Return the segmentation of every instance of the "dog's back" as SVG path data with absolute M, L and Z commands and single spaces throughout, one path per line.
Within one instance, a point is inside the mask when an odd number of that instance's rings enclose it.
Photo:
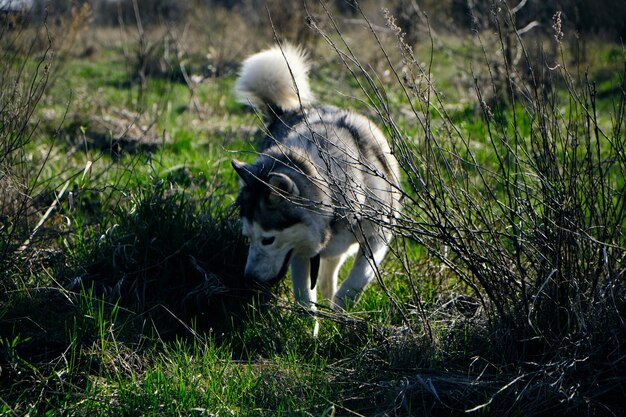
M 244 61 L 235 89 L 239 101 L 250 105 L 265 118 L 266 126 L 266 136 L 259 151 L 264 154 L 276 154 L 272 158 L 279 158 L 287 149 L 303 154 L 313 162 L 323 180 L 341 194 L 345 194 L 345 189 L 351 189 L 354 200 L 345 195 L 335 196 L 344 203 L 362 203 L 368 199 L 367 207 L 384 205 L 394 211 L 399 209 L 397 192 L 390 192 L 399 188 L 399 168 L 384 135 L 377 126 L 368 119 L 351 111 L 329 106 L 317 106 L 308 81 L 309 63 L 306 54 L 299 48 L 288 44 L 256 54 Z M 356 210 L 366 207 L 351 207 Z

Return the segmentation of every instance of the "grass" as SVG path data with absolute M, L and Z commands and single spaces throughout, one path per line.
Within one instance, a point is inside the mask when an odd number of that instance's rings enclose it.
M 34 96 L 25 131 L 0 125 L 3 140 L 23 131 L 26 139 L 2 161 L 3 178 L 23 179 L 28 203 L 21 208 L 3 199 L 0 228 L 3 269 L 0 296 L 0 415 L 548 415 L 619 415 L 625 385 L 622 344 L 624 303 L 624 93 L 623 54 L 617 46 L 598 43 L 590 63 L 578 63 L 575 77 L 556 77 L 545 100 L 506 102 L 488 98 L 490 61 L 485 62 L 479 45 L 458 37 L 437 37 L 433 49 L 421 44 L 414 61 L 428 66 L 413 67 L 416 83 L 394 81 L 394 67 L 367 85 L 368 66 L 351 66 L 354 76 L 333 56 L 334 48 L 318 44 L 319 63 L 313 74 L 314 88 L 328 104 L 357 108 L 384 124 L 404 167 L 405 219 L 382 270 L 382 285 L 372 285 L 348 315 L 319 306 L 320 337 L 311 337 L 312 317 L 291 302 L 288 281 L 273 290 L 252 287 L 242 279 L 246 250 L 233 205 L 238 186 L 230 158 L 253 160 L 259 121 L 233 100 L 234 73 L 228 71 L 195 84 L 182 83 L 179 72 L 137 79 L 132 59 L 137 39 L 124 34 L 110 47 L 102 45 L 89 57 L 67 54 L 40 98 Z M 384 35 L 382 47 L 408 72 L 411 62 L 391 35 Z M 14 55 L 36 65 L 40 55 L 26 49 Z M 42 225 L 24 250 L 18 250 L 41 218 Z M 389 68 L 381 51 L 371 68 Z M 488 81 L 472 94 L 473 78 Z M 19 59 L 3 65 L 19 72 Z M 24 83 L 40 78 L 23 71 Z M 341 32 L 328 38 L 342 41 Z M 370 102 L 365 94 L 380 95 Z
M 219 413 L 226 415 L 238 415 L 255 410 L 261 413 L 270 410 L 296 414 L 303 409 L 303 404 L 319 405 L 327 388 L 322 377 L 324 364 L 311 361 L 304 366 L 288 355 L 266 363 L 235 363 L 229 350 L 212 344 L 180 342 L 174 343 L 151 355 L 152 362 L 149 369 L 139 370 L 129 369 L 121 379 L 118 372 L 88 381 L 84 391 L 77 394 L 86 398 L 70 413 L 96 415 L 159 414 L 166 415 Z M 112 403 L 108 400 L 113 395 L 116 400 Z

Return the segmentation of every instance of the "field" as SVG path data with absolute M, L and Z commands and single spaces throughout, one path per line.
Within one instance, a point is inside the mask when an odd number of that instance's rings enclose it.
M 348 17 L 322 6 L 303 32 L 285 33 L 285 38 L 302 42 L 311 53 L 313 89 L 322 103 L 358 110 L 382 126 L 402 167 L 403 213 L 397 224 L 389 224 L 396 237 L 374 283 L 348 312 L 335 312 L 322 303 L 315 314 L 321 329 L 314 338 L 312 314 L 292 301 L 289 278 L 272 289 L 254 287 L 242 277 L 248 247 L 240 232 L 236 199 L 239 180 L 229 164 L 233 158 L 252 162 L 263 132 L 261 119 L 236 101 L 232 90 L 240 60 L 272 43 L 286 25 L 277 15 L 271 25 L 248 28 L 242 18 L 226 8 L 202 9 L 182 23 L 141 23 L 139 11 L 117 26 L 93 25 L 86 5 L 44 25 L 4 17 L 0 34 L 0 303 L 0 416 L 260 415 L 347 416 L 354 415 L 623 416 L 626 399 L 626 153 L 626 55 L 621 45 L 596 36 L 582 41 L 561 29 L 560 15 L 537 35 L 516 29 L 512 11 L 502 9 L 480 31 L 458 33 L 424 23 L 415 33 L 402 33 L 393 17 L 371 9 Z

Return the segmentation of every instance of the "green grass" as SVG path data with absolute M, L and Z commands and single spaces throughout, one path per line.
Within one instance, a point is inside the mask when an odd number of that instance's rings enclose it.
M 312 338 L 313 318 L 291 301 L 289 279 L 273 290 L 253 288 L 242 277 L 246 251 L 233 204 L 239 184 L 229 159 L 253 160 L 260 122 L 233 99 L 234 73 L 211 78 L 195 87 L 199 108 L 194 107 L 189 87 L 175 77 L 149 77 L 142 88 L 122 48 L 101 46 L 92 58 L 70 57 L 51 84 L 31 121 L 36 132 L 21 150 L 30 172 L 42 171 L 31 183 L 31 204 L 23 219 L 23 234 L 15 241 L 1 241 L 11 248 L 11 266 L 3 271 L 0 296 L 0 415 L 268 415 L 331 415 L 334 406 L 338 415 L 467 415 L 466 410 L 477 408 L 476 415 L 539 415 L 553 411 L 562 416 L 616 410 L 624 385 L 622 351 L 614 343 L 624 331 L 619 319 L 623 306 L 624 225 L 613 225 L 612 236 L 597 235 L 593 216 L 623 203 L 623 155 L 605 139 L 587 135 L 600 163 L 583 172 L 593 180 L 602 178 L 615 189 L 597 206 L 583 199 L 593 193 L 572 196 L 583 200 L 585 230 L 609 243 L 594 262 L 580 257 L 579 268 L 596 272 L 598 290 L 585 299 L 586 288 L 567 288 L 567 306 L 580 306 L 567 317 L 580 322 L 575 332 L 542 334 L 552 323 L 538 329 L 541 308 L 550 308 L 550 296 L 563 296 L 545 276 L 536 277 L 532 314 L 516 316 L 522 305 L 505 305 L 521 325 L 511 326 L 495 313 L 488 290 L 494 288 L 476 281 L 482 270 L 453 269 L 485 255 L 484 270 L 489 270 L 488 246 L 476 245 L 467 256 L 447 242 L 412 233 L 397 239 L 381 270 L 383 285 L 373 284 L 347 315 L 319 306 L 320 337 Z M 553 190 L 554 201 L 525 200 L 507 193 L 506 173 L 493 151 L 506 154 L 514 132 L 526 157 L 520 176 L 532 187 L 553 183 L 539 181 L 529 139 L 542 122 L 521 100 L 514 109 L 507 102 L 492 103 L 494 118 L 485 117 L 479 104 L 463 92 L 473 88 L 455 78 L 462 63 L 454 54 L 470 55 L 478 50 L 456 38 L 443 40 L 445 48 L 421 46 L 417 55 L 428 63 L 432 54 L 436 86 L 446 98 L 421 109 L 414 95 L 419 114 L 410 113 L 406 95 L 394 80 L 382 83 L 407 149 L 407 160 L 419 169 L 404 176 L 407 218 L 418 221 L 428 207 L 410 204 L 426 192 L 411 182 L 431 164 L 439 175 L 430 180 L 442 211 L 476 221 L 465 232 L 481 233 L 486 223 L 502 242 L 503 254 L 516 252 L 507 207 L 486 211 L 485 200 L 532 205 L 536 218 L 514 217 L 519 223 L 549 226 L 524 229 L 554 234 L 565 247 L 571 242 L 551 228 L 551 209 L 569 193 L 568 183 Z M 599 44 L 590 67 L 590 77 L 597 80 L 599 125 L 610 126 L 623 80 L 616 70 L 624 57 L 617 46 Z M 343 66 L 326 61 L 313 78 L 315 91 L 332 104 L 375 114 L 369 106 L 350 97 L 365 97 Z M 567 99 L 559 109 L 565 133 L 584 137 L 590 119 Z M 574 154 L 587 155 L 584 141 L 574 151 L 556 130 L 554 155 L 566 169 Z M 27 251 L 14 251 L 52 204 L 54 208 Z M 530 247 L 546 237 L 528 234 L 522 236 Z M 598 248 L 582 239 L 571 244 L 573 249 Z M 55 195 L 67 181 L 67 193 L 55 203 Z M 558 83 L 556 98 L 572 96 Z M 429 118 L 430 129 L 421 128 L 419 117 Z M 522 260 L 506 271 L 530 265 Z M 611 386 L 607 392 L 593 384 Z M 604 176 L 593 176 L 599 166 Z
M 178 415 L 216 413 L 223 415 L 239 415 L 252 412 L 261 414 L 273 412 L 286 413 L 293 415 L 306 415 L 305 411 L 323 406 L 325 395 L 328 389 L 322 363 L 309 362 L 304 366 L 293 356 L 287 355 L 265 364 L 246 363 L 233 361 L 231 351 L 211 344 L 179 342 L 164 347 L 161 351 L 147 354 L 152 363 L 147 370 L 130 370 L 122 378 L 117 372 L 87 381 L 84 392 L 77 393 L 79 398 L 84 395 L 85 401 L 80 401 L 77 407 L 66 411 L 83 415 L 131 415 L 137 413 L 143 414 Z

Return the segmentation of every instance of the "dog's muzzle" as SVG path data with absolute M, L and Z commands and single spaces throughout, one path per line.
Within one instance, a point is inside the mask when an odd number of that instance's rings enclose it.
M 286 275 L 289 264 L 292 254 L 293 250 L 290 250 L 285 257 L 283 263 L 279 272 L 275 277 L 268 280 L 262 281 L 260 280 L 253 274 L 246 272 L 244 276 L 246 280 L 255 282 L 264 286 L 268 286 L 272 287 L 278 284 L 282 278 Z

